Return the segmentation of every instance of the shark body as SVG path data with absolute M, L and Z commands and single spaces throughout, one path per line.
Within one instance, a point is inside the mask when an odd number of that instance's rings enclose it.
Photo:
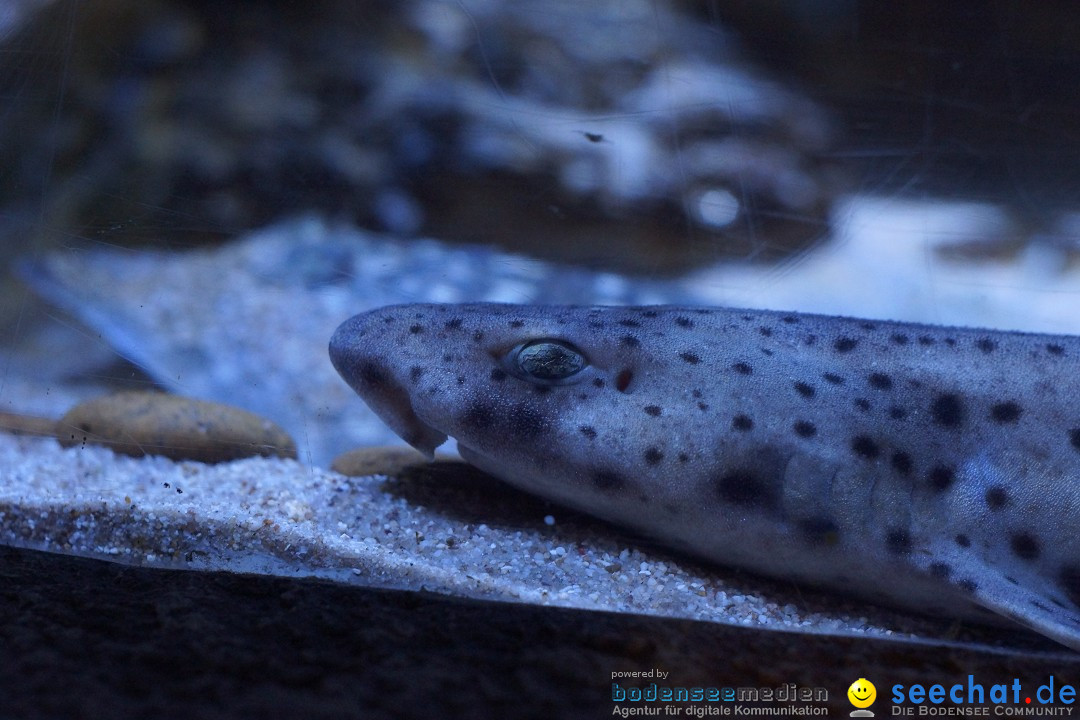
M 922 325 L 778 312 L 665 306 L 589 307 L 472 304 L 392 306 L 355 316 L 338 327 L 330 343 L 331 362 L 353 389 L 405 440 L 426 454 L 453 435 L 465 460 L 513 485 L 633 529 L 665 544 L 711 561 L 946 617 L 981 620 L 1005 617 L 1080 651 L 1080 347 L 1080 338 Z

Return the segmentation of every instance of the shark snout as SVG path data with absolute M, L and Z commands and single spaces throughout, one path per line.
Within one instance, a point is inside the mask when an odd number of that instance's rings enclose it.
M 404 364 L 393 357 L 392 348 L 397 345 L 389 335 L 394 331 L 386 320 L 395 308 L 385 308 L 354 316 L 342 323 L 333 334 L 329 346 L 330 359 L 337 372 L 377 415 L 406 442 L 429 457 L 433 456 L 434 449 L 447 440 L 446 435 L 422 421 L 414 410 L 407 385 L 401 374 Z

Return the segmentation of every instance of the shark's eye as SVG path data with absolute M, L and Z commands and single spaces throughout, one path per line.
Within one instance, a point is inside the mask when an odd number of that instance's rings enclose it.
M 527 342 L 517 346 L 508 353 L 507 360 L 513 374 L 522 379 L 543 384 L 560 384 L 568 381 L 583 370 L 589 364 L 583 354 L 571 345 L 559 340 L 542 339 Z

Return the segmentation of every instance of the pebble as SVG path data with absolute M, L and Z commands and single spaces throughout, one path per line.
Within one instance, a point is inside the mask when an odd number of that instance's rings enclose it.
M 63 447 L 72 447 L 89 443 L 107 446 L 115 452 L 132 456 L 158 455 L 177 460 L 192 460 L 207 463 L 219 463 L 255 456 L 275 456 L 295 459 L 297 455 L 295 443 L 279 426 L 257 415 L 233 406 L 158 392 L 126 391 L 90 400 L 75 406 L 56 423 L 56 438 Z
M 377 475 L 398 476 L 404 469 L 431 463 L 423 454 L 410 448 L 387 446 L 385 447 L 364 447 L 345 452 L 337 456 L 331 463 L 332 470 L 343 475 L 354 477 L 361 477 Z M 437 452 L 434 462 L 457 461 L 454 456 Z

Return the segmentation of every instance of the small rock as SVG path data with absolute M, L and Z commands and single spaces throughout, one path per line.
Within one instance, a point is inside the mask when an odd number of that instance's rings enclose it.
M 398 476 L 407 468 L 426 465 L 430 462 L 423 454 L 410 448 L 387 446 L 389 447 L 368 447 L 355 449 L 338 455 L 331 464 L 331 469 L 343 475 L 358 477 L 375 475 Z M 435 461 L 451 461 L 457 459 L 448 454 L 436 453 Z
M 208 463 L 224 462 L 258 455 L 297 458 L 295 442 L 277 425 L 250 412 L 231 406 L 157 392 L 129 391 L 94 399 L 75 406 L 56 423 L 56 437 L 62 446 L 69 447 L 89 443 L 104 445 L 116 452 L 133 456 L 159 455 L 176 460 L 193 460 Z
M 31 435 L 54 436 L 55 424 L 51 419 L 15 413 L 0 412 L 0 430 L 16 435 Z

